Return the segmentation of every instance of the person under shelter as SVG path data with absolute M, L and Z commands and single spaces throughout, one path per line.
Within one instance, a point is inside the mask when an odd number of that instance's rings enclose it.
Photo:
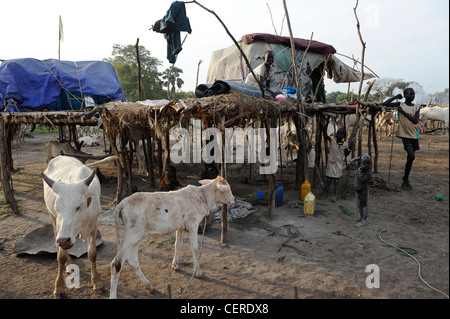
M 245 79 L 245 83 L 255 86 L 258 86 L 258 81 L 259 81 L 264 89 L 271 94 L 275 96 L 281 92 L 272 91 L 270 87 L 274 83 L 275 79 L 275 74 L 273 64 L 275 59 L 274 54 L 272 50 L 266 50 L 264 54 L 264 62 L 253 70 L 253 74 L 254 73 L 258 80 L 256 80 L 252 73 L 250 72 Z

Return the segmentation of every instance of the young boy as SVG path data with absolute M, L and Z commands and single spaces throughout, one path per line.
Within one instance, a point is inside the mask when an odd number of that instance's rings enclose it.
M 406 152 L 407 152 L 407 156 L 404 174 L 402 181 L 402 189 L 407 190 L 412 190 L 412 186 L 410 185 L 409 178 L 413 162 L 415 159 L 415 152 L 420 150 L 419 143 L 419 134 L 418 125 L 420 114 L 420 105 L 414 105 L 413 101 L 415 97 L 415 91 L 411 88 L 406 88 L 403 93 L 404 93 L 405 102 L 403 103 L 398 102 L 392 103 L 393 100 L 403 98 L 402 94 L 399 94 L 383 102 L 383 105 L 391 107 L 397 107 L 398 109 L 399 124 L 397 133 L 397 137 L 401 138 Z
M 272 50 L 266 50 L 264 54 L 264 62 L 253 70 L 253 72 L 260 82 L 265 90 L 275 96 L 282 92 L 276 92 L 271 89 L 271 86 L 275 80 L 275 73 L 273 65 L 275 58 L 274 54 Z M 245 83 L 255 86 L 258 86 L 258 81 L 254 78 L 252 73 L 249 73 L 245 79 Z
M 326 127 L 324 127 L 324 134 L 325 140 L 330 141 L 330 150 L 327 164 L 325 172 L 326 178 L 326 184 L 320 199 L 324 200 L 327 197 L 331 182 L 333 182 L 335 191 L 332 201 L 335 202 L 337 201 L 339 188 L 339 180 L 342 175 L 342 171 L 344 166 L 345 158 L 350 152 L 348 148 L 348 143 L 344 140 L 346 137 L 346 130 L 343 128 L 339 128 L 336 133 L 334 139 L 328 136 Z
M 367 223 L 368 211 L 368 200 L 369 196 L 368 183 L 371 177 L 371 157 L 365 154 L 360 157 L 356 157 L 350 161 L 350 165 L 357 170 L 354 183 L 355 195 L 357 206 L 359 208 L 360 216 L 361 217 L 356 226 L 360 227 L 365 225 Z

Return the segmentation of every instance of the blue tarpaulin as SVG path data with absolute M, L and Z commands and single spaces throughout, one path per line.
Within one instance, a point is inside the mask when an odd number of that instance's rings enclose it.
M 55 59 L 40 60 L 29 58 L 6 60 L 0 65 L 0 100 L 3 106 L 2 110 L 13 112 L 26 110 L 37 111 L 46 109 L 50 111 L 79 109 L 85 107 L 84 99 L 89 96 L 97 104 L 102 104 L 111 101 L 126 101 L 121 85 L 114 67 L 109 62 L 97 61 L 63 61 Z

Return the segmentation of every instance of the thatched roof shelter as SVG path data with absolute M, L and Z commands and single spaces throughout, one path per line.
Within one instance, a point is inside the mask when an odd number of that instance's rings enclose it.
M 1 136 L 4 141 L 2 145 L 2 171 L 6 172 L 10 171 L 8 158 L 11 157 L 11 141 L 14 135 L 14 126 L 31 123 L 52 126 L 66 126 L 74 129 L 76 125 L 97 125 L 98 121 L 94 115 L 101 117 L 106 135 L 113 151 L 119 157 L 117 200 L 122 200 L 123 174 L 127 183 L 128 195 L 133 192 L 131 167 L 136 146 L 141 140 L 144 146 L 146 158 L 146 163 L 152 185 L 155 183 L 153 156 L 157 145 L 157 166 L 159 170 L 159 177 L 162 178 L 164 165 L 169 156 L 169 133 L 170 129 L 181 124 L 187 119 L 200 119 L 210 127 L 216 127 L 220 129 L 240 127 L 245 128 L 255 123 L 267 128 L 278 126 L 286 121 L 292 121 L 296 123 L 297 131 L 305 131 L 302 127 L 297 126 L 300 115 L 312 116 L 318 114 L 316 121 L 317 127 L 322 124 L 322 119 L 341 114 L 351 114 L 357 111 L 357 105 L 339 105 L 318 103 L 310 105 L 303 105 L 304 114 L 300 114 L 297 103 L 294 99 L 278 100 L 272 100 L 245 97 L 237 94 L 228 94 L 209 97 L 174 100 L 164 104 L 148 106 L 140 103 L 122 102 L 112 102 L 96 107 L 89 112 L 39 112 L 17 113 L 0 113 Z M 5 197 L 9 202 L 15 200 L 12 194 L 6 195 L 8 189 L 7 185 L 12 185 L 11 174 L 2 174 L 2 180 Z M 366 109 L 366 114 L 377 112 L 381 110 L 381 105 L 377 103 L 366 104 L 362 102 L 358 104 L 361 109 Z M 275 181 L 275 174 L 269 177 L 269 195 L 273 192 Z M 300 141 L 299 155 L 308 152 L 307 144 Z M 315 138 L 316 144 L 316 151 L 321 138 L 321 130 L 317 129 Z M 297 183 L 301 164 L 307 168 L 307 163 L 297 164 Z M 316 163 L 321 160 L 322 153 L 316 152 Z M 270 208 L 271 203 L 269 196 L 269 214 L 274 207 Z

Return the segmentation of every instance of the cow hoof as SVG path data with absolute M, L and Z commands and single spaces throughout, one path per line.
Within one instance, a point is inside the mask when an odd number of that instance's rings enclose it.
M 107 292 L 106 291 L 104 288 L 97 288 L 99 289 L 94 289 L 94 293 L 97 295 L 101 295 Z
M 153 286 L 149 286 L 147 287 L 146 288 L 146 289 L 148 293 L 149 294 L 153 294 L 153 293 L 155 289 Z
M 68 299 L 67 295 L 64 293 L 55 293 L 54 295 L 54 299 Z
M 172 265 L 172 269 L 175 271 L 177 271 L 179 268 L 179 266 L 177 265 Z
M 196 277 L 200 279 L 204 277 L 202 272 L 197 272 L 196 275 Z

